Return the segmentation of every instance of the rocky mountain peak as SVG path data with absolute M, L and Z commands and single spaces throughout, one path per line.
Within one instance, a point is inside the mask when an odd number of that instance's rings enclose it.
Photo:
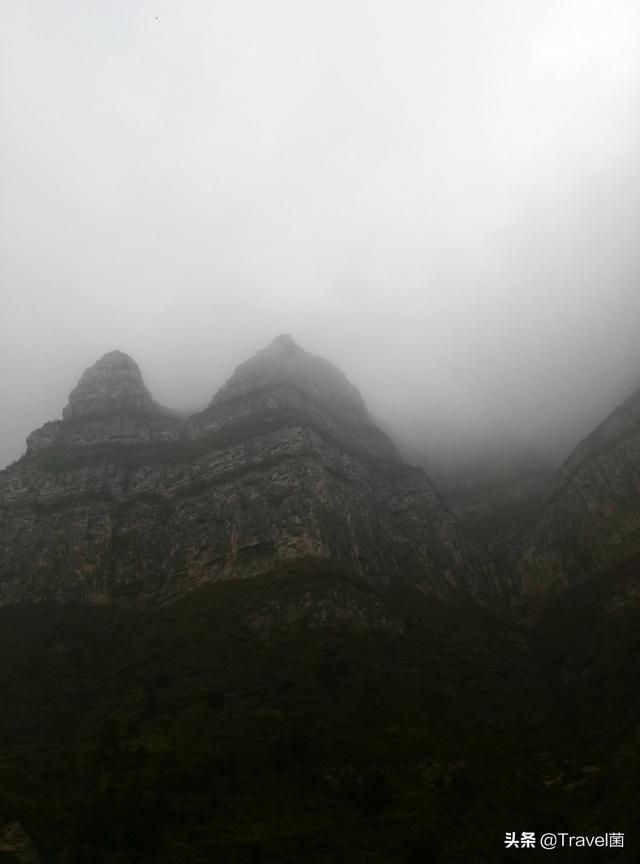
M 638 388 L 616 408 L 588 435 L 581 441 L 560 469 L 558 477 L 560 483 L 564 483 L 591 459 L 595 457 L 640 432 L 640 388 Z
M 154 411 L 156 406 L 150 393 L 146 388 L 138 365 L 130 356 L 118 349 L 104 355 L 83 373 L 78 384 L 70 394 L 68 403 L 63 412 L 64 420 L 124 412 L 143 412 Z
M 26 456 L 0 476 L 0 604 L 44 599 L 144 606 L 162 604 L 207 582 L 275 573 L 292 561 L 320 563 L 365 585 L 414 584 L 430 596 L 495 602 L 493 576 L 466 543 L 453 516 L 443 506 L 434 487 L 420 469 L 403 464 L 389 438 L 371 422 L 359 392 L 335 365 L 303 350 L 290 337 L 280 336 L 237 369 L 206 410 L 182 421 L 156 407 L 133 360 L 122 352 L 110 352 L 84 373 L 71 395 L 63 420 L 50 422 L 29 436 Z
M 237 367 L 233 375 L 214 397 L 210 408 L 267 391 L 292 390 L 317 404 L 321 407 L 356 422 L 368 422 L 368 413 L 364 402 L 357 388 L 349 382 L 341 370 L 332 363 L 301 348 L 289 334 L 281 334 L 251 358 Z
M 637 561 L 640 554 L 639 524 L 640 500 L 640 390 L 636 390 L 587 436 L 583 439 L 557 472 L 544 505 L 531 525 L 517 537 L 516 546 L 517 552 L 518 594 L 529 600 L 583 581 L 589 577 L 611 571 L 629 561 Z
M 285 352 L 287 351 L 294 350 L 298 347 L 292 337 L 289 333 L 283 333 L 274 338 L 269 347 L 273 349 Z

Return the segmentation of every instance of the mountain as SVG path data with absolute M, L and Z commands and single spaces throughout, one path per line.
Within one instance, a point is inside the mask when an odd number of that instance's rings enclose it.
M 475 554 L 423 470 L 403 464 L 389 438 L 374 425 L 358 392 L 332 363 L 309 354 L 285 334 L 240 366 L 202 413 L 180 419 L 155 403 L 134 360 L 119 351 L 108 353 L 83 374 L 59 420 L 46 424 L 28 437 L 26 455 L 0 474 L 0 603 L 53 600 L 146 607 L 163 604 L 205 583 L 266 573 L 286 562 L 303 560 L 329 562 L 335 570 L 368 585 L 415 584 L 430 596 L 496 602 L 497 592 L 490 568 Z
M 515 552 L 511 575 L 513 595 L 517 598 L 534 598 L 565 589 L 570 585 L 597 574 L 604 573 L 627 561 L 640 557 L 640 389 L 613 411 L 598 427 L 579 444 L 557 473 L 546 499 L 535 518 L 515 539 Z
M 0 724 L 0 864 L 264 864 L 486 864 L 514 859 L 504 843 L 506 832 L 625 833 L 624 848 L 557 850 L 563 861 L 629 864 L 639 859 L 640 559 L 631 528 L 638 504 L 638 400 L 634 397 L 583 442 L 555 479 L 555 493 L 523 531 L 518 525 L 490 567 L 472 547 L 423 470 L 403 464 L 389 438 L 373 424 L 359 395 L 337 368 L 280 337 L 239 368 L 202 413 L 178 418 L 153 400 L 133 359 L 113 351 L 84 373 L 62 416 L 29 436 L 26 455 L 0 474 L 0 693 L 5 694 Z M 466 522 L 489 514 L 471 477 L 472 508 L 458 501 Z M 499 480 L 504 507 L 518 498 L 519 467 Z M 535 597 L 536 616 L 513 615 L 514 607 Z M 512 606 L 500 601 L 496 572 L 511 593 Z M 575 546 L 605 550 L 581 562 Z M 627 539 L 620 550 L 610 539 L 623 530 Z M 553 587 L 559 569 L 563 592 Z

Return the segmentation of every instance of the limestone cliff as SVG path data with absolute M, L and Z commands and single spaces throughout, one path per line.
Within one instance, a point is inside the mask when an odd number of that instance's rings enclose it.
M 70 393 L 68 405 L 63 409 L 63 421 L 51 421 L 32 433 L 27 440 L 27 451 L 30 455 L 40 450 L 103 444 L 130 444 L 154 441 L 176 441 L 179 436 L 179 424 L 171 414 L 156 403 L 144 384 L 140 370 L 134 360 L 119 350 L 105 355 L 82 374 L 79 384 Z
M 182 421 L 157 406 L 145 386 L 136 363 L 121 352 L 109 353 L 84 373 L 60 420 L 49 423 L 29 437 L 26 455 L 0 474 L 0 602 L 55 600 L 147 606 L 163 603 L 206 582 L 270 572 L 287 561 L 305 559 L 328 562 L 347 577 L 378 586 L 410 581 L 437 598 L 496 599 L 490 572 L 470 551 L 456 523 L 423 471 L 403 464 L 390 440 L 371 422 L 360 394 L 335 366 L 300 349 L 289 336 L 282 336 L 239 368 L 202 413 Z
M 557 473 L 547 500 L 532 525 L 517 538 L 517 555 L 513 588 L 516 596 L 530 597 L 561 589 L 640 554 L 640 390 L 638 390 L 582 441 Z

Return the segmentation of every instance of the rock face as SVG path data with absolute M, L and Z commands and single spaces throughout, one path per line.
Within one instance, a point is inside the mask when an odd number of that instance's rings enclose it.
M 550 495 L 534 523 L 518 539 L 513 591 L 525 599 L 561 589 L 586 577 L 609 569 L 640 554 L 640 389 L 620 406 L 578 446 L 556 475 Z
M 151 395 L 145 386 L 138 366 L 129 356 L 120 351 L 112 351 L 104 356 L 91 367 L 84 372 L 78 384 L 70 394 L 68 403 L 63 412 L 63 418 L 67 420 L 109 414 L 119 412 L 149 412 L 154 410 L 155 406 Z
M 154 402 L 143 381 L 139 367 L 132 358 L 120 351 L 114 351 L 105 355 L 84 373 L 69 397 L 69 401 L 63 412 L 63 420 L 46 423 L 42 428 L 33 432 L 27 439 L 27 453 L 56 448 L 115 443 L 140 443 L 148 441 L 177 440 L 179 436 L 179 423 L 169 413 Z
M 202 583 L 269 572 L 292 560 L 324 561 L 352 579 L 377 586 L 409 581 L 435 597 L 495 600 L 491 571 L 470 551 L 456 523 L 422 470 L 403 464 L 390 440 L 372 424 L 359 393 L 335 366 L 300 349 L 289 336 L 282 336 L 239 368 L 202 413 L 181 422 L 155 405 L 133 360 L 120 352 L 108 354 L 86 372 L 72 393 L 62 421 L 49 423 L 29 437 L 26 456 L 0 474 L 0 602 L 55 600 L 147 606 L 164 603 Z

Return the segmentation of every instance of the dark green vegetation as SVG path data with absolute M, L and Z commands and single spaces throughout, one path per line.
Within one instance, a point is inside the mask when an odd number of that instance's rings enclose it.
M 1 694 L 0 821 L 19 821 L 33 838 L 47 864 L 125 864 L 257 864 L 261 862 L 322 862 L 328 864 L 397 864 L 517 860 L 637 861 L 640 759 L 640 595 L 634 566 L 618 573 L 612 581 L 587 583 L 550 605 L 534 628 L 524 629 L 489 611 L 434 603 L 417 592 L 371 593 L 322 570 L 299 566 L 298 570 L 207 586 L 167 608 L 148 613 L 89 607 L 18 606 L 0 609 L 0 682 Z M 505 831 L 626 831 L 627 849 L 545 853 L 503 849 Z

